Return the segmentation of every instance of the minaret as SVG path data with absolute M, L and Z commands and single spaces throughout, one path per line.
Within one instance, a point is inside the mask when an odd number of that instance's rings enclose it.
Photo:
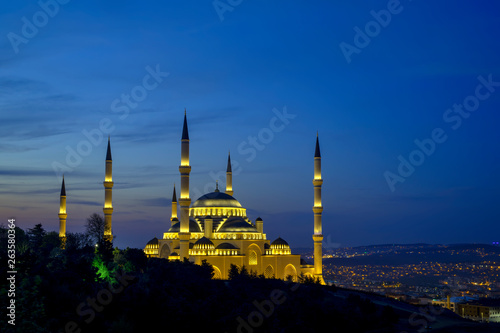
M 319 143 L 319 138 L 317 133 L 315 153 L 314 158 L 314 177 L 313 181 L 314 191 L 314 204 L 313 208 L 314 216 L 314 233 L 312 237 L 314 242 L 314 274 L 315 278 L 319 278 L 322 283 L 324 283 L 322 275 L 322 242 L 323 238 L 322 231 L 322 212 L 323 210 L 321 196 L 321 187 L 323 182 L 321 174 L 321 157 Z
M 189 194 L 189 176 L 191 171 L 191 167 L 189 164 L 189 139 L 186 112 L 185 110 L 183 129 L 181 140 L 181 164 L 179 167 L 181 178 L 181 192 L 179 200 L 180 208 L 180 230 L 179 234 L 180 246 L 180 259 L 189 258 L 189 242 L 190 238 L 189 225 L 189 209 L 191 202 Z
M 105 240 L 112 242 L 113 238 L 112 231 L 112 214 L 113 210 L 112 203 L 112 188 L 114 184 L 112 180 L 112 160 L 110 144 L 110 139 L 108 135 L 108 142 L 106 158 L 105 173 L 105 179 L 103 183 L 105 190 L 105 198 L 103 210 L 105 216 L 104 239 Z
M 177 217 L 177 197 L 176 193 L 175 184 L 174 185 L 172 200 L 171 219 L 171 226 L 173 226 L 175 220 L 176 223 L 178 221 Z
M 63 177 L 60 195 L 60 207 L 58 217 L 59 215 L 59 236 L 61 243 L 61 248 L 63 249 L 65 248 L 66 240 L 66 221 L 67 217 L 66 206 L 66 193 L 65 189 L 64 174 Z
M 225 193 L 229 195 L 233 196 L 232 181 L 232 171 L 230 154 L 229 152 L 228 156 L 228 160 L 226 174 L 226 189 Z

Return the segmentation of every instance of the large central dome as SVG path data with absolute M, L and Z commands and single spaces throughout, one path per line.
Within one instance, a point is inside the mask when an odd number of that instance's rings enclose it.
M 231 216 L 237 216 L 246 217 L 246 209 L 232 196 L 226 193 L 222 193 L 217 189 L 213 192 L 209 193 L 202 196 L 193 203 L 189 211 L 189 215 L 195 218 L 203 218 L 206 216 L 210 216 L 215 219 Z
M 242 205 L 232 196 L 222 192 L 216 191 L 202 196 L 197 200 L 193 203 L 192 208 L 200 208 L 217 207 L 238 208 L 242 208 Z

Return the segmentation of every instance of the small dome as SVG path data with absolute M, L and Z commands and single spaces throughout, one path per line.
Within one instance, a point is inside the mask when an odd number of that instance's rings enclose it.
M 256 223 L 257 221 L 261 222 L 264 221 L 259 217 L 256 219 Z
M 159 242 L 157 238 L 156 237 L 154 238 L 147 243 L 147 245 L 158 245 Z
M 193 203 L 192 208 L 209 207 L 221 207 L 238 208 L 242 208 L 241 204 L 232 196 L 222 192 L 215 191 L 202 196 Z
M 209 239 L 205 237 L 202 237 L 194 243 L 193 249 L 196 250 L 204 249 L 208 249 L 210 250 L 215 249 L 215 247 L 212 241 Z
M 218 231 L 219 232 L 258 232 L 256 228 L 250 223 L 244 220 L 243 218 L 239 217 L 231 217 L 226 220 L 222 226 Z
M 180 255 L 176 252 L 174 252 L 169 255 L 171 256 L 178 256 Z
M 280 249 L 287 248 L 289 249 L 290 247 L 288 243 L 280 237 L 279 237 L 271 243 L 271 249 Z
M 222 243 L 217 246 L 216 249 L 234 249 L 238 250 L 239 248 L 234 245 L 230 243 L 229 243 L 225 242 L 227 243 Z
M 198 223 L 194 219 L 190 219 L 189 222 L 189 232 L 201 232 L 201 229 Z M 167 231 L 170 232 L 180 232 L 180 222 L 177 222 L 172 225 L 172 227 Z

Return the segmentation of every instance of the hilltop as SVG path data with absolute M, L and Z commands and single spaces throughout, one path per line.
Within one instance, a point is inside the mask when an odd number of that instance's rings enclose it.
M 262 278 L 243 268 L 231 270 L 230 280 L 214 280 L 212 267 L 208 264 L 198 265 L 185 261 L 171 261 L 164 259 L 147 259 L 141 249 L 115 249 L 101 245 L 97 249 L 82 242 L 75 234 L 68 238 L 65 250 L 61 250 L 58 235 L 44 232 L 41 226 L 26 233 L 20 229 L 16 230 L 18 251 L 17 255 L 16 330 L 28 332 L 136 332 L 154 331 L 159 327 L 183 328 L 187 331 L 253 332 L 318 332 L 327 327 L 336 332 L 389 332 L 414 331 L 429 324 L 440 329 L 435 332 L 493 332 L 498 326 L 482 325 L 467 321 L 447 311 L 431 308 L 422 308 L 373 294 L 321 285 L 304 278 L 299 282 Z M 0 229 L 0 260 L 6 260 L 6 244 L 5 229 Z M 1 272 L 0 294 L 4 296 L 8 289 L 6 273 Z M 13 327 L 1 320 L 0 326 L 1 332 L 12 332 Z M 470 330 L 460 331 L 459 327 L 466 327 Z

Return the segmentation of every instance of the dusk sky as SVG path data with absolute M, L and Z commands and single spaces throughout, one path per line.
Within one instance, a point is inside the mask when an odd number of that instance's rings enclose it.
M 283 238 L 293 247 L 313 247 L 313 162 L 315 138 L 319 131 L 323 171 L 323 230 L 325 247 L 396 243 L 489 243 L 500 240 L 500 65 L 500 5 L 496 2 L 448 1 L 237 1 L 76 1 L 34 0 L 2 2 L 0 18 L 0 216 L 4 225 L 12 217 L 22 229 L 41 223 L 48 231 L 58 231 L 59 190 L 64 172 L 67 196 L 67 232 L 83 232 L 86 218 L 94 212 L 103 213 L 106 142 L 110 134 L 113 160 L 113 231 L 116 247 L 143 247 L 153 237 L 160 238 L 169 227 L 173 184 L 179 186 L 180 142 L 185 108 L 189 122 L 192 200 L 214 189 L 217 176 L 224 182 L 228 150 L 233 161 L 233 194 L 246 209 L 251 221 L 261 216 L 268 239 Z

